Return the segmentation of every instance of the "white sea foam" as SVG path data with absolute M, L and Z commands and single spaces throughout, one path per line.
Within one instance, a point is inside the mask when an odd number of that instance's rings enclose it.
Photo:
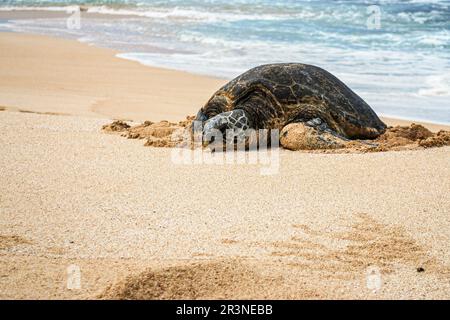
M 418 92 L 419 95 L 426 96 L 450 96 L 450 73 L 446 74 L 436 75 L 426 77 L 425 81 L 426 88 L 420 89 Z M 450 104 L 450 98 L 449 100 L 449 106 Z
M 139 9 L 132 10 L 126 9 L 116 9 L 105 6 L 97 6 L 88 8 L 88 13 L 96 13 L 114 15 L 125 15 L 143 17 L 157 19 L 184 20 L 211 22 L 221 22 L 230 21 L 228 22 L 243 20 L 277 20 L 289 18 L 301 18 L 302 16 L 291 14 L 280 15 L 266 14 L 248 14 L 237 11 L 231 12 L 224 12 L 200 11 L 196 9 L 183 9 L 178 7 L 167 9 L 153 8 L 151 9 L 147 8 L 139 10 Z
M 273 21 L 291 19 L 321 20 L 326 19 L 332 20 L 336 19 L 345 20 L 350 20 L 363 17 L 364 12 L 352 11 L 335 11 L 327 9 L 320 11 L 316 11 L 306 7 L 296 12 L 290 12 L 286 11 L 282 12 L 243 12 L 240 10 L 209 10 L 205 8 L 179 8 L 181 7 L 166 8 L 150 7 L 147 5 L 144 7 L 139 7 L 127 9 L 108 7 L 110 6 L 90 6 L 86 7 L 88 13 L 93 13 L 109 15 L 132 16 L 159 19 L 179 20 L 213 22 L 229 22 L 246 20 Z M 47 6 L 43 7 L 31 6 L 0 6 L 0 11 L 54 11 L 63 12 L 68 10 L 70 6 Z
M 35 6 L 28 6 L 30 7 L 24 6 L 0 6 L 0 11 L 50 11 L 56 11 L 60 12 L 67 11 L 67 10 L 69 6 L 65 6 L 61 7 L 55 6 L 54 7 L 50 6 L 41 7 Z
M 231 78 L 250 68 L 260 64 L 279 62 L 300 62 L 321 66 L 336 75 L 369 103 L 377 112 L 402 117 L 450 123 L 450 50 L 450 3 L 443 1 L 422 1 L 378 0 L 382 10 L 381 30 L 366 30 L 366 6 L 373 4 L 371 0 L 358 1 L 349 0 L 332 2 L 299 0 L 287 6 L 281 1 L 259 0 L 257 5 L 245 0 L 217 0 L 199 5 L 197 1 L 174 0 L 169 3 L 142 0 L 138 5 L 127 5 L 115 0 L 117 6 L 102 6 L 100 0 L 88 7 L 89 16 L 82 12 L 82 30 L 67 30 L 64 18 L 55 19 L 13 20 L 0 24 L 0 29 L 67 36 L 89 44 L 111 47 L 122 51 L 119 57 L 137 61 L 143 64 L 182 70 L 194 73 Z M 31 10 L 67 11 L 67 7 L 5 7 L 0 5 L 0 11 Z M 108 19 L 97 19 L 99 14 Z

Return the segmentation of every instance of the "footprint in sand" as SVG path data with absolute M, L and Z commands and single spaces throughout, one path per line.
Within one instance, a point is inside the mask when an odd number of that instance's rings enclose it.
M 402 227 L 384 225 L 366 214 L 356 214 L 355 218 L 356 222 L 344 232 L 331 233 L 325 233 L 319 230 L 313 230 L 308 225 L 294 224 L 294 228 L 300 231 L 299 235 L 295 235 L 287 241 L 273 242 L 267 246 L 272 249 L 271 255 L 281 258 L 289 259 L 288 264 L 292 267 L 301 268 L 313 272 L 319 272 L 325 276 L 336 278 L 350 279 L 359 274 L 371 266 L 377 266 L 383 274 L 393 273 L 396 265 L 405 265 L 411 270 L 424 270 L 440 275 L 450 275 L 450 268 L 444 265 L 428 254 L 426 250 L 407 234 Z M 319 237 L 326 238 L 334 243 L 343 243 L 342 249 L 331 248 L 321 243 L 325 241 L 319 241 Z
M 0 235 L 0 250 L 8 249 L 19 245 L 27 244 L 31 244 L 31 241 L 28 240 L 20 236 L 16 235 Z

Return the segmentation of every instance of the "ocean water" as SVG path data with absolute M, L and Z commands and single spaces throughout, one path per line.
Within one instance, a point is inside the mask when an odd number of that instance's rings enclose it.
M 30 10 L 47 10 L 68 12 L 72 5 L 80 4 L 87 5 L 88 14 L 81 12 L 81 29 L 67 28 L 67 17 L 54 19 L 25 19 L 10 21 L 0 20 L 0 30 L 41 33 L 75 38 L 81 41 L 122 50 L 120 57 L 138 61 L 146 65 L 159 66 L 230 79 L 250 68 L 261 64 L 277 62 L 299 62 L 317 65 L 326 69 L 336 75 L 362 97 L 381 115 L 450 124 L 450 1 L 390 0 L 353 1 L 349 0 L 324 1 L 320 0 L 179 0 L 159 1 L 155 0 L 27 1 L 10 1 L 0 0 L 0 11 L 23 9 Z

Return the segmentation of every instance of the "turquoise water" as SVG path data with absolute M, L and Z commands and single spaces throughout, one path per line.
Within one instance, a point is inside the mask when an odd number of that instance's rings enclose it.
M 391 0 L 367 1 L 305 1 L 231 0 L 189 1 L 185 0 L 167 1 L 0 1 L 0 10 L 13 10 L 19 8 L 66 11 L 66 5 L 89 4 L 88 12 L 101 14 L 94 17 L 81 16 L 81 30 L 66 29 L 66 19 L 52 19 L 0 21 L 0 30 L 9 30 L 66 36 L 90 43 L 120 49 L 123 53 L 121 57 L 139 61 L 145 64 L 173 68 L 201 74 L 231 78 L 251 67 L 264 63 L 279 62 L 302 62 L 320 66 L 335 74 L 361 96 L 380 114 L 408 119 L 425 120 L 450 124 L 450 1 Z M 379 9 L 379 25 L 367 24 L 376 20 L 373 14 Z

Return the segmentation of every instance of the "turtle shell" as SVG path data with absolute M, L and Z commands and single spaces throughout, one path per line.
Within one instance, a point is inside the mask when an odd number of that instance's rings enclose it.
M 201 110 L 208 118 L 218 113 L 236 108 L 243 108 L 255 121 L 258 127 L 267 127 L 267 123 L 281 123 L 285 125 L 292 122 L 306 121 L 317 117 L 322 119 L 334 130 L 350 138 L 373 138 L 384 132 L 386 126 L 367 103 L 340 80 L 324 69 L 311 65 L 296 63 L 282 63 L 263 65 L 251 69 L 230 81 L 216 92 Z M 268 112 L 264 111 L 269 108 Z

